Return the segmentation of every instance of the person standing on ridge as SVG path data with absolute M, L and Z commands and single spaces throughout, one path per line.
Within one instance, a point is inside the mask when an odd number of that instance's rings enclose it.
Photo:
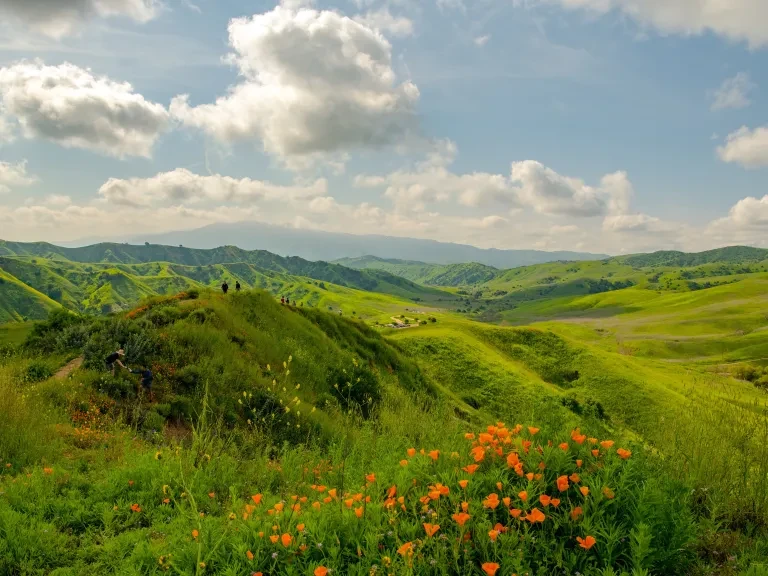
M 111 372 L 113 377 L 115 374 L 115 364 L 117 364 L 123 368 L 127 368 L 122 363 L 119 358 L 125 355 L 124 349 L 122 347 L 116 351 L 112 353 L 105 358 L 105 362 L 107 370 Z
M 229 287 L 226 281 L 225 280 L 221 287 L 222 290 L 225 295 L 227 294 Z
M 283 304 L 285 304 L 285 300 L 284 296 L 281 296 L 281 304 L 285 305 Z
M 240 281 L 236 281 L 236 283 L 235 288 L 238 293 L 241 290 L 241 286 L 239 282 Z

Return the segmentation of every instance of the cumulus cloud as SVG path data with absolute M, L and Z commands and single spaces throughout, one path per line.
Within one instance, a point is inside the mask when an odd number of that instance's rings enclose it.
M 768 166 L 768 126 L 759 127 L 753 130 L 743 126 L 738 130 L 728 135 L 725 144 L 716 149 L 720 159 L 729 163 L 737 163 L 747 168 L 756 168 Z
M 476 45 L 480 47 L 484 46 L 490 40 L 491 36 L 489 35 L 483 35 L 478 37 L 477 37 L 473 40 Z
M 188 96 L 177 97 L 171 104 L 171 113 L 186 125 L 201 129 L 224 142 L 256 138 L 261 140 L 267 153 L 274 155 L 291 164 L 292 160 L 321 155 L 362 147 L 378 147 L 399 142 L 412 131 L 415 123 L 414 108 L 420 96 L 417 87 L 409 81 L 398 83 L 391 65 L 391 46 L 381 34 L 368 26 L 334 12 L 279 5 L 269 12 L 251 17 L 232 20 L 229 26 L 229 40 L 234 52 L 228 58 L 239 70 L 242 80 L 214 103 L 191 107 Z
M 369 28 L 381 31 L 396 37 L 404 37 L 412 35 L 414 31 L 413 22 L 407 17 L 392 15 L 387 6 L 375 11 L 370 11 L 365 14 L 354 17 L 354 20 Z
M 606 13 L 616 10 L 634 19 L 642 25 L 650 26 L 664 33 L 674 33 L 688 35 L 699 35 L 708 31 L 736 41 L 745 41 L 752 47 L 761 47 L 768 44 L 768 28 L 765 24 L 768 19 L 768 4 L 763 0 L 538 0 L 542 2 L 558 4 L 570 9 L 586 9 L 599 13 Z
M 739 72 L 734 77 L 726 79 L 714 93 L 711 108 L 713 111 L 726 109 L 739 109 L 747 107 L 752 103 L 748 95 L 755 87 L 748 73 L 744 72 Z
M 161 105 L 147 101 L 143 96 L 134 92 L 130 84 L 117 82 L 105 77 L 96 77 L 89 70 L 67 63 L 56 66 L 47 66 L 39 60 L 32 62 L 23 62 L 0 69 L 0 96 L 7 114 L 18 122 L 25 138 L 42 138 L 66 147 L 82 148 L 120 158 L 131 156 L 150 157 L 154 143 L 168 125 L 169 117 L 167 110 Z
M 739 201 L 731 208 L 727 217 L 716 222 L 719 226 L 732 226 L 736 228 L 751 229 L 759 229 L 768 230 L 768 194 L 759 199 L 754 197 L 747 197 Z
M 102 17 L 123 16 L 142 23 L 151 20 L 159 13 L 161 6 L 159 0 L 3 0 L 0 4 L 0 15 L 19 21 L 35 31 L 51 37 L 58 38 L 76 32 L 83 22 L 94 17 Z
M 26 165 L 26 161 L 14 164 L 4 162 L 0 162 L 0 193 L 6 193 L 15 188 L 29 186 L 35 183 L 38 179 L 34 176 L 27 173 Z
M 206 201 L 236 203 L 240 204 L 257 202 L 263 200 L 306 199 L 325 195 L 327 191 L 327 183 L 323 178 L 305 186 L 283 186 L 247 178 L 239 179 L 218 175 L 201 176 L 184 169 L 177 169 L 170 172 L 162 173 L 150 178 L 135 178 L 127 180 L 111 178 L 99 190 L 99 195 L 109 202 L 114 204 L 135 207 L 144 207 L 166 202 L 181 203 L 188 202 L 192 203 Z

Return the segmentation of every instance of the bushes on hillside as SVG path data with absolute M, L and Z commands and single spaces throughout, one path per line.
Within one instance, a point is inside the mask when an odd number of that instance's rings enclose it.
M 330 392 L 344 410 L 359 413 L 365 418 L 370 418 L 374 410 L 381 400 L 381 390 L 377 378 L 370 370 L 359 365 L 355 362 L 351 367 L 335 367 L 329 372 L 328 383 Z

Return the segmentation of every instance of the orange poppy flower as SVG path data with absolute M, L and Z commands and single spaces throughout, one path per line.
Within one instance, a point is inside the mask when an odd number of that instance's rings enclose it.
M 493 543 L 494 542 L 495 542 L 498 536 L 499 532 L 496 530 L 490 530 L 488 533 L 489 537 Z
M 440 525 L 436 524 L 434 524 L 424 523 L 423 526 L 427 537 L 431 537 L 440 529 Z
M 575 521 L 582 515 L 583 511 L 581 507 L 579 506 L 578 506 L 574 508 L 573 509 L 570 514 L 572 520 Z
M 366 481 L 370 483 L 374 483 L 376 481 L 376 477 L 374 473 L 372 473 L 365 476 Z
M 327 488 L 325 485 L 318 485 L 316 488 L 316 490 L 320 493 L 325 492 Z
M 134 503 L 134 504 L 131 505 L 131 510 L 136 513 L 137 513 L 141 512 L 141 508 L 139 504 Z
M 411 542 L 405 542 L 399 549 L 398 547 L 397 553 L 402 556 L 404 556 L 410 553 L 412 553 L 412 548 L 413 546 Z
M 262 498 L 262 494 L 257 494 L 251 496 L 252 501 L 257 505 L 261 504 Z
M 550 503 L 553 507 L 557 508 L 559 505 L 561 501 L 557 498 L 552 498 L 550 499 Z
M 364 512 L 364 508 L 363 507 L 359 507 L 355 509 L 355 515 L 358 517 L 356 518 L 360 518 L 362 517 Z
M 440 453 L 440 451 L 438 450 L 433 450 L 428 453 L 430 458 L 434 461 L 437 461 L 439 457 Z
M 532 444 L 532 442 L 528 440 L 524 440 L 522 443 L 523 448 L 526 454 L 530 453 L 529 452 L 529 449 Z
M 569 446 L 567 442 L 562 442 L 564 443 L 559 444 L 559 448 L 564 451 L 564 452 L 568 450 Z
M 515 452 L 510 452 L 507 456 L 507 463 L 508 467 L 513 468 L 518 464 L 520 463 L 519 459 L 519 455 Z
M 475 473 L 479 466 L 478 464 L 469 464 L 461 469 L 471 475 Z
M 400 461 L 400 466 L 403 467 L 407 466 L 408 464 L 408 460 L 404 459 Z
M 535 522 L 543 523 L 546 517 L 543 512 L 542 512 L 537 508 L 533 508 L 530 513 L 527 514 L 525 518 L 528 521 L 532 524 L 537 523 Z
M 481 462 L 485 457 L 485 449 L 481 446 L 475 446 L 470 452 L 474 458 L 475 462 Z
M 464 479 L 458 482 L 460 486 L 462 489 L 466 489 L 466 488 L 468 484 L 468 480 Z
M 498 507 L 499 503 L 499 499 L 497 494 L 491 493 L 483 502 L 483 507 L 494 509 Z
M 473 433 L 465 433 L 464 437 L 466 438 L 464 439 L 472 440 L 475 438 L 475 434 Z
M 290 546 L 293 540 L 293 536 L 287 533 L 284 533 L 281 537 L 281 542 L 284 547 L 286 547 Z
M 328 496 L 323 499 L 324 504 L 325 503 L 330 503 L 332 500 L 333 499 L 329 496 Z
M 610 440 L 605 440 L 599 443 L 605 449 L 609 449 L 614 445 L 614 441 Z
M 564 475 L 557 477 L 557 487 L 560 492 L 568 491 L 569 485 L 568 477 Z
M 391 486 L 387 494 L 389 499 L 390 498 L 394 498 L 397 492 L 397 487 L 398 486 L 394 485 L 392 486 Z
M 551 498 L 548 495 L 542 494 L 539 498 L 540 503 L 545 507 L 549 506 Z
M 501 499 L 507 509 L 511 504 L 511 498 L 509 497 L 505 497 Z
M 278 512 L 282 512 L 284 508 L 284 504 L 285 503 L 279 502 L 274 505 L 274 509 Z
M 615 496 L 614 492 L 608 487 L 604 487 L 602 490 L 603 495 L 607 498 L 612 500 Z
M 579 543 L 580 547 L 586 550 L 590 549 L 596 544 L 596 539 L 592 536 L 588 536 L 583 539 L 580 537 L 575 538 Z
M 583 460 L 579 459 L 577 459 L 576 462 L 577 467 L 580 468 L 581 468 L 583 464 Z
M 628 450 L 621 448 L 617 449 L 617 453 L 621 458 L 625 460 L 629 458 L 631 456 L 632 452 Z
M 481 567 L 484 572 L 489 576 L 494 576 L 498 570 L 500 566 L 496 563 L 492 563 L 483 563 Z
M 532 472 L 530 472 L 526 474 L 526 478 L 530 481 L 533 481 L 534 477 L 534 473 Z
M 249 561 L 251 561 L 254 559 L 254 555 L 253 554 L 249 549 L 246 553 L 246 555 Z
M 591 450 L 592 455 L 596 458 L 599 457 L 599 450 L 595 449 L 593 449 L 594 450 Z
M 215 492 L 212 492 L 208 493 L 209 498 L 211 499 L 215 498 Z
M 522 491 L 518 493 L 518 497 L 523 501 L 527 501 L 528 497 L 527 491 Z
M 192 535 L 193 539 L 197 539 L 199 535 L 199 534 L 198 530 L 194 529 L 196 530 L 192 530 Z
M 305 524 L 301 523 L 298 523 L 296 527 L 298 532 L 303 532 L 305 528 Z
M 500 491 L 502 490 L 503 484 L 501 482 L 497 482 L 496 485 L 497 489 Z
M 327 576 L 328 572 L 329 572 L 328 568 L 327 568 L 323 566 L 319 566 L 314 570 L 313 575 L 316 576 Z
M 582 486 L 581 488 L 580 486 L 580 490 L 582 494 L 582 495 L 586 497 L 589 493 L 589 488 L 586 486 Z
M 539 428 L 533 427 L 528 427 L 528 432 L 529 430 L 530 435 L 536 435 L 540 430 Z
M 353 504 L 354 504 L 354 500 L 353 498 L 349 498 L 349 499 L 344 500 L 344 503 L 347 508 L 352 508 Z
M 334 489 L 330 489 L 328 492 L 329 497 L 336 499 L 337 497 L 337 489 L 333 488 Z
M 457 513 L 452 515 L 453 520 L 460 526 L 464 526 L 464 525 L 471 517 L 470 515 L 464 512 L 460 513 Z
M 279 536 L 275 535 L 270 535 L 270 541 L 274 544 L 276 544 L 278 542 L 279 538 Z
M 511 516 L 515 518 L 519 518 L 522 512 L 522 510 L 515 508 L 509 510 Z
M 480 433 L 478 437 L 478 442 L 481 444 L 487 444 L 493 441 L 493 435 L 488 433 Z
M 408 450 L 407 448 L 407 453 L 408 457 L 412 457 L 415 456 L 416 452 L 416 449 L 414 448 L 409 448 Z
M 574 473 L 569 476 L 570 481 L 574 483 L 579 483 L 580 481 L 580 476 L 576 473 Z

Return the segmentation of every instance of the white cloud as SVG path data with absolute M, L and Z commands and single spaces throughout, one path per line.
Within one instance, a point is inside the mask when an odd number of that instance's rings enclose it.
M 0 193 L 6 193 L 15 188 L 30 186 L 39 180 L 34 176 L 27 174 L 26 165 L 26 161 L 14 164 L 4 162 L 0 162 Z
M 160 11 L 161 5 L 158 0 L 3 0 L 0 4 L 0 17 L 4 16 L 21 22 L 33 30 L 51 37 L 58 38 L 76 32 L 82 23 L 91 18 L 121 16 L 143 23 L 153 19 Z
M 725 80 L 713 95 L 712 110 L 737 109 L 748 107 L 752 102 L 749 98 L 749 94 L 755 87 L 748 73 L 744 72 L 739 72 L 734 77 Z
M 218 175 L 201 176 L 184 169 L 177 169 L 170 172 L 162 173 L 150 178 L 110 179 L 99 189 L 99 195 L 112 204 L 136 207 L 145 207 L 164 202 L 180 203 L 205 201 L 239 203 L 252 203 L 264 200 L 306 199 L 325 195 L 327 191 L 327 183 L 323 178 L 305 186 L 283 186 L 248 178 L 240 179 Z
M 731 225 L 737 228 L 746 228 L 750 229 L 759 228 L 764 231 L 768 230 L 768 194 L 759 199 L 754 197 L 747 197 L 739 201 L 731 208 L 727 217 L 716 222 L 721 225 Z
M 466 7 L 463 0 L 436 0 L 436 4 L 440 10 L 451 10 L 466 11 Z
M 51 194 L 44 198 L 44 204 L 51 206 L 58 206 L 56 207 L 67 206 L 73 203 L 70 197 L 66 195 Z
M 768 3 L 763 0 L 538 0 L 541 2 L 556 3 L 570 9 L 586 9 L 603 14 L 616 10 L 634 19 L 641 24 L 653 27 L 663 33 L 674 33 L 688 35 L 698 35 L 709 31 L 736 41 L 745 41 L 752 47 L 761 47 L 768 44 Z
M 147 101 L 143 96 L 134 92 L 130 84 L 117 82 L 105 77 L 96 77 L 89 71 L 68 63 L 57 66 L 47 66 L 39 61 L 24 62 L 0 69 L 0 95 L 7 114 L 17 121 L 25 138 L 42 138 L 66 147 L 82 148 L 121 158 L 128 156 L 150 157 L 153 146 L 162 131 L 168 126 L 169 114 L 162 105 Z
M 477 37 L 473 40 L 476 45 L 480 47 L 485 46 L 490 39 L 492 35 L 484 35 Z
M 307 157 L 336 153 L 349 149 L 389 145 L 401 141 L 415 129 L 414 107 L 419 98 L 418 88 L 409 81 L 398 84 L 391 63 L 391 46 L 381 34 L 362 24 L 335 12 L 277 6 L 272 11 L 249 18 L 234 19 L 229 26 L 229 40 L 234 51 L 228 59 L 238 67 L 243 80 L 214 103 L 191 107 L 187 96 L 176 97 L 171 106 L 171 112 L 188 126 L 197 127 L 225 142 L 256 138 L 261 140 L 266 151 L 291 164 L 297 157 L 299 166 L 305 165 Z
M 737 163 L 747 168 L 756 168 L 768 166 L 768 126 L 759 127 L 753 130 L 743 126 L 738 130 L 728 135 L 725 144 L 716 149 L 720 159 L 729 163 Z
M 365 14 L 354 17 L 354 20 L 369 28 L 378 30 L 396 37 L 404 37 L 412 35 L 414 31 L 413 22 L 407 17 L 392 15 L 387 6 L 375 11 L 370 11 Z

